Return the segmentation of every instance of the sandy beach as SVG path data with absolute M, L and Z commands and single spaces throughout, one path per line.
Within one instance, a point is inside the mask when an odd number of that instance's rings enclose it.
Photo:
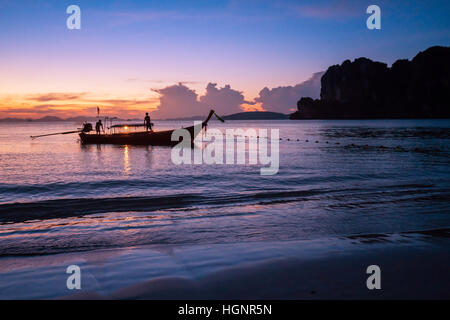
M 197 246 L 174 246 L 169 249 L 155 246 L 102 250 L 80 253 L 61 254 L 49 256 L 13 257 L 0 259 L 0 273 L 1 279 L 0 298 L 5 299 L 446 299 L 450 298 L 450 277 L 448 270 L 450 259 L 448 230 L 437 230 L 428 232 L 360 236 L 321 240 L 295 241 Z M 81 267 L 81 290 L 69 290 L 66 286 L 67 275 L 64 270 L 73 263 Z M 381 290 L 368 290 L 366 268 L 374 264 L 381 268 Z

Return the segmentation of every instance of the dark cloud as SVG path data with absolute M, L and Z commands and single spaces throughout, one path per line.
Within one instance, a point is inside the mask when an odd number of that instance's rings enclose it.
M 285 113 L 289 113 L 296 109 L 297 101 L 302 97 L 319 98 L 321 85 L 320 80 L 324 72 L 317 72 L 309 79 L 301 83 L 294 86 L 286 86 L 269 89 L 266 87 L 260 91 L 259 96 L 255 100 L 255 102 L 259 102 L 264 110 Z

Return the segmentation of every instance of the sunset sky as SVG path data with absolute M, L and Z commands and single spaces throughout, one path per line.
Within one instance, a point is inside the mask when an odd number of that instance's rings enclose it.
M 164 118 L 197 115 L 212 105 L 222 114 L 230 114 L 241 110 L 260 109 L 288 113 L 302 95 L 318 95 L 321 72 L 331 65 L 363 56 L 390 64 L 400 58 L 410 58 L 432 45 L 450 45 L 450 1 L 244 1 L 160 1 L 0 1 L 0 71 L 0 117 L 37 118 L 48 115 L 64 117 L 96 114 L 96 106 L 100 106 L 103 114 L 125 117 L 141 117 L 145 111 L 159 110 L 152 113 L 155 118 Z M 381 7 L 381 30 L 367 30 L 366 25 L 366 7 L 374 3 Z M 74 3 L 81 8 L 81 30 L 69 30 L 66 26 L 66 8 Z

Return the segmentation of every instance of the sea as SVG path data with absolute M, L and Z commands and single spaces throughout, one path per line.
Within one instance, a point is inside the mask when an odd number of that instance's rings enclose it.
M 90 254 L 146 248 L 167 256 L 164 264 L 157 258 L 134 261 L 144 269 L 156 262 L 158 276 L 186 269 L 167 267 L 174 261 L 171 250 L 204 252 L 223 246 L 221 258 L 200 258 L 201 254 L 188 255 L 204 270 L 230 263 L 239 264 L 248 260 L 251 255 L 241 255 L 232 250 L 225 250 L 235 245 L 259 249 L 258 253 L 279 251 L 283 244 L 303 240 L 326 244 L 338 239 L 376 235 L 406 234 L 412 232 L 440 232 L 450 229 L 450 120 L 308 120 L 244 121 L 210 122 L 208 130 L 217 129 L 224 133 L 229 129 L 279 130 L 278 148 L 279 168 L 275 175 L 261 175 L 262 164 L 174 164 L 171 147 L 116 145 L 81 145 L 76 134 L 57 135 L 31 139 L 35 135 L 76 130 L 81 124 L 70 122 L 0 123 L 0 298 L 49 298 L 64 295 L 65 284 L 47 287 L 38 281 L 57 257 L 85 257 Z M 123 279 L 114 271 L 109 271 L 107 280 L 99 285 L 104 292 L 115 290 Z M 185 127 L 194 123 L 187 121 L 155 121 L 154 130 Z M 43 289 L 38 292 L 30 289 L 37 286 Z M 197 149 L 203 150 L 206 145 L 197 145 Z M 134 283 L 130 275 L 127 284 Z

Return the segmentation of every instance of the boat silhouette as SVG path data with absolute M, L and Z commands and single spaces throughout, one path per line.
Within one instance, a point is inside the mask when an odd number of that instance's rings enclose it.
M 30 137 L 34 139 L 40 137 L 61 134 L 79 133 L 80 140 L 82 144 L 105 144 L 128 145 L 144 145 L 167 146 L 173 146 L 179 143 L 181 141 L 179 140 L 172 141 L 172 134 L 176 129 L 157 131 L 152 130 L 129 132 L 130 131 L 116 133 L 116 129 L 124 129 L 126 130 L 132 127 L 137 128 L 146 126 L 143 124 L 118 124 L 110 127 L 110 133 L 93 133 L 92 123 L 84 123 L 83 128 L 76 131 L 65 132 L 48 134 Z M 180 128 L 188 131 L 190 135 L 191 143 L 192 144 L 197 135 L 205 128 L 213 115 L 219 120 L 223 122 L 225 121 L 217 115 L 214 110 L 211 109 L 206 119 L 200 125 L 196 126 L 195 125 L 183 128 Z

